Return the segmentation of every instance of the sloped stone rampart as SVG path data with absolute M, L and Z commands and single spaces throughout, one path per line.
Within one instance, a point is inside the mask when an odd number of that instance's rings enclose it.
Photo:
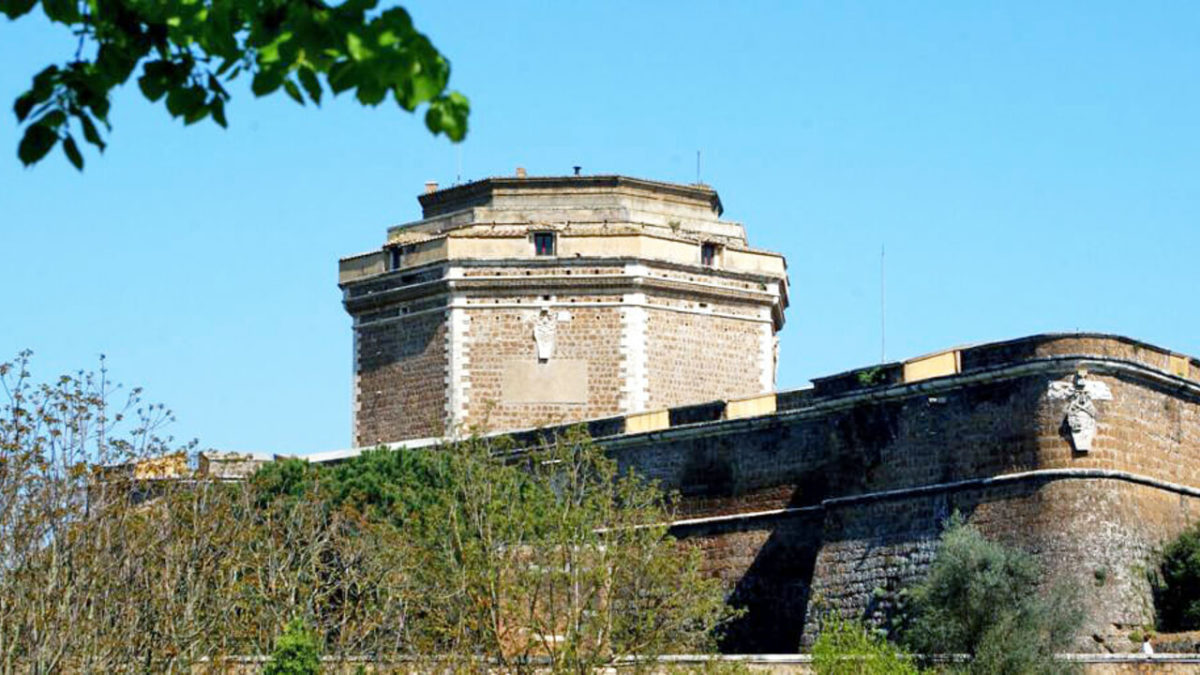
M 886 621 L 899 589 L 921 577 L 933 557 L 942 521 L 957 509 L 991 537 L 1031 551 L 1047 569 L 1046 584 L 1067 580 L 1079 587 L 1089 618 L 1079 628 L 1077 648 L 1084 651 L 1129 651 L 1128 632 L 1154 620 L 1148 573 L 1157 550 L 1200 516 L 1200 386 L 1165 370 L 1171 353 L 1121 338 L 1040 336 L 1026 340 L 962 350 L 962 373 L 910 385 L 892 380 L 874 387 L 843 379 L 835 394 L 822 396 L 821 383 L 794 408 L 747 420 L 703 421 L 651 433 L 603 440 L 618 459 L 683 494 L 678 536 L 705 549 L 714 573 L 728 581 L 733 598 L 751 609 L 742 624 L 753 629 L 731 636 L 726 648 L 740 652 L 786 652 L 799 650 L 815 638 L 817 611 L 830 609 L 874 621 Z M 1071 382 L 1081 371 L 1111 392 L 1111 400 L 1096 400 L 1097 433 L 1090 453 L 1075 450 L 1066 424 L 1064 403 L 1047 394 L 1054 382 Z

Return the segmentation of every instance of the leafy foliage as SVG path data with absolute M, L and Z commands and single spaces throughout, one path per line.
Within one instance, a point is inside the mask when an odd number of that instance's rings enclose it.
M 672 502 L 653 485 L 632 474 L 618 472 L 616 465 L 579 430 L 528 454 L 512 455 L 509 442 L 474 438 L 441 451 L 369 452 L 333 470 L 329 480 L 331 499 L 395 524 L 411 547 L 408 645 L 419 653 L 465 658 L 488 657 L 506 671 L 535 658 L 546 658 L 553 672 L 584 672 L 610 664 L 621 657 L 653 655 L 669 650 L 710 652 L 716 626 L 730 616 L 718 583 L 702 574 L 700 552 L 682 549 L 665 533 Z
M 302 619 L 297 617 L 290 621 L 276 643 L 270 659 L 262 671 L 264 675 L 317 675 L 320 671 L 320 659 L 317 641 L 308 629 Z
M 1167 546 L 1163 552 L 1156 587 L 1156 601 L 1157 619 L 1161 629 L 1171 631 L 1192 630 L 1200 628 L 1200 528 L 1195 526 L 1186 530 Z
M 977 673 L 1060 673 L 1070 669 L 1070 664 L 1054 661 L 1054 651 L 1068 645 L 1082 616 L 1072 589 L 1060 585 L 1040 593 L 1041 568 L 1028 553 L 988 540 L 956 513 L 949 521 L 941 539 L 938 553 L 925 580 L 911 593 L 913 617 L 902 637 L 912 650 L 926 654 L 966 654 L 972 658 L 965 669 Z
M 224 656 L 274 653 L 278 665 L 313 662 L 309 654 L 386 659 L 435 656 L 450 670 L 476 671 L 484 658 L 506 672 L 520 671 L 536 659 L 554 672 L 590 672 L 631 656 L 712 651 L 714 631 L 729 615 L 719 582 L 702 574 L 699 551 L 682 547 L 666 534 L 675 503 L 654 485 L 618 467 L 580 431 L 528 453 L 514 453 L 510 443 L 482 438 L 426 450 L 368 452 L 334 467 L 311 466 L 296 459 L 267 464 L 248 482 L 224 482 L 184 473 L 175 480 L 149 480 L 138 468 L 155 467 L 176 448 L 153 434 L 169 413 L 131 398 L 133 429 L 117 433 L 126 408 L 112 408 L 106 377 L 82 375 L 39 386 L 31 382 L 24 357 L 0 370 L 0 458 L 0 672 L 113 671 L 179 672 Z
M 465 137 L 470 104 L 462 94 L 447 89 L 451 67 L 426 36 L 417 31 L 405 9 L 396 7 L 376 12 L 378 0 L 348 0 L 334 6 L 321 0 L 0 0 L 0 12 L 15 20 L 40 5 L 49 20 L 65 27 L 78 37 L 78 47 L 69 62 L 46 67 L 34 77 L 30 89 L 18 97 L 13 106 L 18 121 L 27 124 L 17 154 L 25 166 L 38 162 L 60 142 L 67 159 L 80 170 L 84 164 L 75 133 L 102 152 L 107 145 L 101 130 L 111 130 L 109 118 L 111 91 L 135 76 L 141 93 L 152 102 L 162 101 L 170 115 L 189 125 L 209 117 L 222 127 L 227 125 L 225 106 L 231 95 L 224 86 L 241 75 L 252 77 L 251 89 L 257 97 L 281 91 L 298 103 L 320 103 L 326 90 L 335 94 L 351 90 L 361 104 L 375 106 L 389 96 L 409 113 L 426 103 L 425 123 L 430 132 L 458 141 Z
M 836 618 L 823 622 L 820 634 L 812 649 L 813 667 L 817 675 L 837 675 L 845 673 L 859 675 L 915 675 L 920 672 L 910 656 L 899 651 L 897 647 L 880 635 L 873 633 L 860 623 Z
M 388 519 L 397 524 L 402 524 L 411 516 L 422 513 L 445 501 L 451 488 L 456 481 L 451 453 L 405 449 L 391 450 L 381 448 L 366 451 L 352 460 L 334 467 L 326 477 L 324 483 L 330 502 L 338 506 L 347 505 L 378 519 Z
M 295 458 L 284 458 L 264 465 L 250 478 L 261 506 L 265 506 L 281 499 L 287 499 L 293 501 L 308 497 L 316 487 L 318 478 L 317 468 L 305 461 Z

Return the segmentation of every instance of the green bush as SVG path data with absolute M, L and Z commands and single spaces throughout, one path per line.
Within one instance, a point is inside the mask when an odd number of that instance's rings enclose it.
M 974 673 L 1059 673 L 1071 670 L 1069 664 L 1054 661 L 1054 652 L 1068 647 L 1082 616 L 1072 587 L 1039 588 L 1043 571 L 1030 554 L 985 538 L 957 514 L 949 520 L 927 578 L 911 591 L 911 616 L 902 638 L 911 650 L 925 654 L 965 654 L 971 658 L 965 669 Z
M 1161 629 L 1169 631 L 1190 630 L 1200 628 L 1200 525 L 1186 530 L 1164 550 L 1159 570 L 1160 574 L 1155 594 L 1158 623 Z
M 259 507 L 266 506 L 279 498 L 294 502 L 307 495 L 315 486 L 321 467 L 298 458 L 286 458 L 264 464 L 252 475 L 251 482 Z
M 835 675 L 846 673 L 861 675 L 914 675 L 920 672 L 910 657 L 881 636 L 873 634 L 862 624 L 837 618 L 826 622 L 822 625 L 820 634 L 813 648 L 813 667 L 818 675 Z
M 315 675 L 320 672 L 320 660 L 317 639 L 307 628 L 303 620 L 294 617 L 277 640 L 270 659 L 263 671 L 263 675 Z

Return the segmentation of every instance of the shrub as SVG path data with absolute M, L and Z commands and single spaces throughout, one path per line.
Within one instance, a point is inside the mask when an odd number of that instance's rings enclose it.
M 320 672 L 320 661 L 317 640 L 308 630 L 302 619 L 294 618 L 287 625 L 284 631 L 277 640 L 270 659 L 263 671 L 263 675 L 315 675 Z
M 813 647 L 813 667 L 818 675 L 835 675 L 846 673 L 861 675 L 914 675 L 920 672 L 910 657 L 881 636 L 872 633 L 860 623 L 837 618 L 823 623 L 820 635 Z
M 1159 627 L 1167 631 L 1190 630 L 1200 628 L 1200 525 L 1185 531 L 1164 550 L 1159 570 L 1160 575 L 1155 591 Z
M 1039 592 L 1041 568 L 1026 552 L 985 539 L 981 533 L 956 514 L 948 522 L 936 557 L 925 580 L 912 590 L 912 618 L 903 632 L 904 641 L 912 650 L 926 654 L 966 654 L 971 658 L 966 670 L 979 673 L 1056 673 L 1071 669 L 1069 664 L 1055 662 L 1054 652 L 1068 645 L 1082 617 L 1072 587 L 1058 586 Z

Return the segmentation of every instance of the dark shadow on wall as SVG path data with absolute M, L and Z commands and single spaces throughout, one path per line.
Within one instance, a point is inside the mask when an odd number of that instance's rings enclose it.
M 821 537 L 821 513 L 817 513 L 786 517 L 773 524 L 772 532 L 758 551 L 752 563 L 735 585 L 729 597 L 729 603 L 745 613 L 726 627 L 721 636 L 720 648 L 723 653 L 791 653 L 800 651 L 814 568 Z

